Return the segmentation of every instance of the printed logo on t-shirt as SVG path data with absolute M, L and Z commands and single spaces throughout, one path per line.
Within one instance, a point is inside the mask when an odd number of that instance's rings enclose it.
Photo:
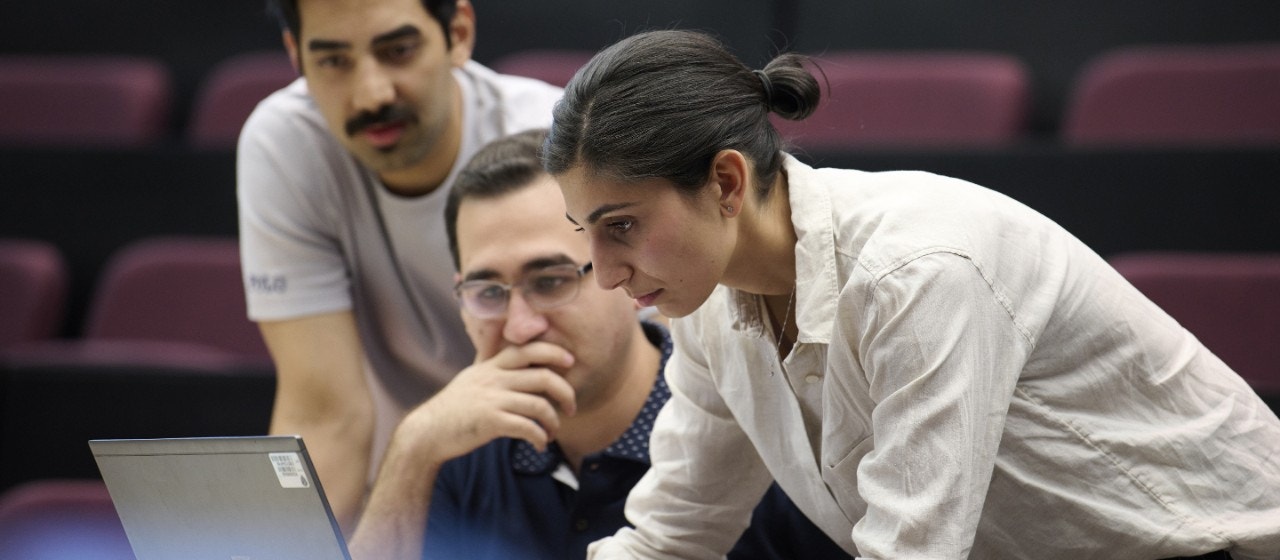
M 287 289 L 287 281 L 284 275 L 279 275 L 274 276 L 266 275 L 250 275 L 248 283 L 249 290 L 254 292 L 277 293 L 284 293 Z

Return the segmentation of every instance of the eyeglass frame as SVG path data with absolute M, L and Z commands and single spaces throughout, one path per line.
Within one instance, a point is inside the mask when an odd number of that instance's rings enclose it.
M 555 264 L 539 268 L 524 275 L 514 284 L 508 284 L 489 279 L 477 279 L 461 281 L 454 286 L 454 292 L 462 309 L 478 319 L 487 320 L 497 319 L 506 315 L 509 309 L 512 292 L 518 288 L 529 306 L 539 311 L 545 311 L 566 305 L 576 300 L 581 291 L 583 277 L 593 271 L 593 263 L 589 261 L 581 266 L 571 263 Z M 570 266 L 576 274 L 573 294 L 564 300 L 550 305 L 539 305 L 523 295 L 529 291 L 525 289 L 532 279 L 538 278 L 541 273 L 551 269 L 568 269 Z M 503 304 L 500 311 L 492 314 L 477 313 L 467 302 L 468 300 L 462 292 L 469 286 L 500 287 L 503 292 Z

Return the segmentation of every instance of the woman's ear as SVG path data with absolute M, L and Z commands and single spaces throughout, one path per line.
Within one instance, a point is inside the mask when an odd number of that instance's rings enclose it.
M 744 155 L 736 150 L 722 150 L 713 159 L 711 170 L 711 181 L 716 188 L 715 192 L 721 213 L 727 217 L 734 217 L 742 210 L 744 200 L 750 187 L 750 172 L 751 168 Z

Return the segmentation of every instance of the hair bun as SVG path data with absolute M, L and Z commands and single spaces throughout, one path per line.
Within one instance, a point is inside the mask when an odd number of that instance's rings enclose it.
M 804 66 L 809 60 L 806 56 L 793 53 L 785 53 L 776 57 L 762 70 L 752 71 L 761 81 L 769 110 L 788 120 L 802 120 L 811 115 L 817 107 L 820 97 L 820 92 L 817 80 Z
M 772 108 L 772 100 L 774 96 L 774 92 L 773 85 L 767 74 L 761 70 L 752 70 L 752 72 L 759 80 L 762 83 L 765 104 Z

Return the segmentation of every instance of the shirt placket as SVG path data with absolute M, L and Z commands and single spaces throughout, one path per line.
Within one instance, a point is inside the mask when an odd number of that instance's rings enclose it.
M 823 383 L 825 378 L 824 363 L 824 356 L 821 345 L 797 343 L 781 365 L 784 376 L 800 410 L 803 421 L 806 438 L 812 451 L 815 464 L 820 460 L 821 448 L 822 405 Z

